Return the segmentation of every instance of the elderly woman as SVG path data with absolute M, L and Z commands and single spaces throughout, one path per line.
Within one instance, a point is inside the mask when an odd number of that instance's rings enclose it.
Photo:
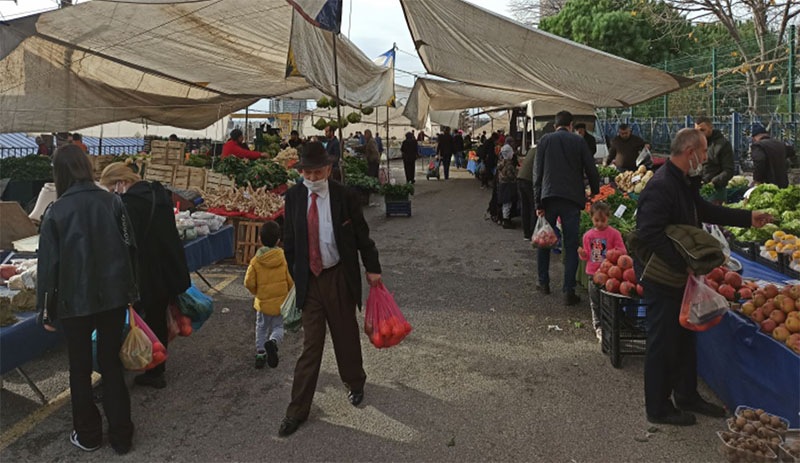
M 57 198 L 44 215 L 40 229 L 37 292 L 38 321 L 49 331 L 54 331 L 59 320 L 67 341 L 73 424 L 69 442 L 83 451 L 96 451 L 103 442 L 103 419 L 92 399 L 92 331 L 97 330 L 97 358 L 104 379 L 103 409 L 107 419 L 110 445 L 119 454 L 129 453 L 134 428 L 131 420 L 130 399 L 123 375 L 123 367 L 119 357 L 127 306 L 138 298 L 130 257 L 130 250 L 134 245 L 129 219 L 120 199 L 95 185 L 90 161 L 81 148 L 74 145 L 66 145 L 57 150 L 53 159 L 53 172 Z
M 509 136 L 505 138 L 505 143 L 501 149 L 497 172 L 498 188 L 497 186 L 498 201 L 502 206 L 502 224 L 503 228 L 512 228 L 511 219 L 512 206 L 516 198 L 517 159 L 514 155 L 513 138 Z
M 407 132 L 405 139 L 401 145 L 401 150 L 405 174 L 407 183 L 415 183 L 415 163 L 419 157 L 419 145 L 412 132 Z
M 167 312 L 169 303 L 188 289 L 191 283 L 183 247 L 176 228 L 171 196 L 160 183 L 144 181 L 124 163 L 112 163 L 104 169 L 99 182 L 110 191 L 120 194 L 132 224 L 137 245 L 135 263 L 140 300 L 135 307 L 164 346 L 168 344 Z M 165 372 L 165 362 L 135 377 L 134 383 L 159 389 L 166 387 Z
M 49 148 L 41 136 L 35 138 L 35 141 L 38 146 L 36 154 L 42 156 L 49 156 L 50 154 L 50 150 Z

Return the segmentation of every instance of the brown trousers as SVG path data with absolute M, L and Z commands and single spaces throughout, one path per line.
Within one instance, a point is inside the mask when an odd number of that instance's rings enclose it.
M 292 389 L 292 399 L 285 416 L 305 421 L 309 414 L 319 375 L 326 333 L 326 320 L 329 326 L 340 377 L 349 390 L 362 391 L 366 380 L 366 375 L 363 369 L 359 327 L 356 318 L 355 304 L 347 294 L 344 270 L 342 264 L 325 270 L 317 277 L 310 273 L 308 288 L 302 312 L 302 321 L 304 333 L 303 351 L 296 364 Z

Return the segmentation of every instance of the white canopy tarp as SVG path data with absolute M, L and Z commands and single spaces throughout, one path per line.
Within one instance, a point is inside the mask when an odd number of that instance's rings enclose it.
M 406 20 L 419 55 L 428 73 L 456 81 L 513 91 L 566 97 L 598 107 L 617 107 L 633 105 L 692 84 L 692 80 L 629 61 L 521 24 L 461 0 L 401 0 Z
M 507 107 L 525 106 L 529 100 L 534 114 L 554 114 L 561 110 L 567 110 L 576 114 L 593 114 L 595 109 L 593 105 L 558 96 L 516 91 L 503 90 L 459 82 L 446 81 L 423 78 L 417 78 L 406 106 L 405 115 L 413 122 L 416 127 L 423 127 L 428 113 L 432 112 L 431 119 L 434 120 L 434 114 L 447 110 L 461 110 L 471 108 L 481 108 L 502 106 Z
M 226 114 L 245 107 L 263 97 L 278 96 L 314 87 L 330 95 L 334 94 L 332 35 L 308 23 L 284 0 L 211 0 L 173 4 L 141 1 L 137 3 L 94 1 L 8 22 L 0 30 L 0 132 L 71 130 L 113 121 L 145 118 L 156 123 L 191 129 L 205 128 Z M 339 36 L 337 46 L 339 70 L 340 98 L 348 104 L 370 106 L 384 103 L 392 94 L 391 70 L 376 65 L 344 37 Z M 285 77 L 290 42 L 294 51 L 297 65 L 303 77 Z

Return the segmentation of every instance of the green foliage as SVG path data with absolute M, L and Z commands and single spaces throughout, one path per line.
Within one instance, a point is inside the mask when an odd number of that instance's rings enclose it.
M 747 206 L 750 210 L 762 209 L 770 207 L 774 204 L 774 197 L 780 190 L 776 185 L 768 184 L 761 184 L 754 189 L 750 194 Z
M 248 183 L 255 188 L 265 187 L 268 189 L 273 189 L 288 182 L 289 176 L 285 168 L 279 164 L 268 160 L 256 160 L 255 162 L 251 162 L 248 170 L 245 176 L 245 183 Z
M 185 163 L 186 166 L 195 167 L 209 167 L 211 163 L 209 157 L 204 155 L 191 154 Z
M 325 109 L 330 107 L 330 101 L 326 96 L 322 96 L 318 101 L 317 99 L 316 106 L 319 108 Z
M 9 157 L 0 159 L 0 178 L 10 178 L 13 180 L 49 180 L 53 178 L 51 160 L 49 157 L 33 155 L 22 157 Z
M 378 192 L 380 186 L 378 181 L 376 178 L 367 176 L 367 164 L 366 160 L 354 157 L 347 157 L 344 161 L 344 183 L 349 186 L 361 189 L 362 190 L 372 192 Z
M 608 177 L 612 180 L 620 173 L 616 168 L 612 166 L 607 166 L 601 165 L 597 167 L 600 178 Z
M 365 108 L 361 108 L 361 113 L 365 115 L 369 115 L 373 113 L 374 109 L 375 108 L 369 107 L 363 107 Z
M 381 194 L 388 198 L 401 198 L 406 197 L 414 194 L 414 185 L 409 183 L 401 184 L 396 184 L 386 183 L 381 185 L 379 191 Z
M 324 130 L 328 123 L 324 118 L 320 118 L 314 122 L 313 126 L 318 130 Z
M 361 114 L 357 112 L 350 112 L 346 117 L 347 121 L 351 123 L 359 123 L 361 120 Z
M 648 0 L 570 0 L 557 15 L 542 19 L 539 26 L 541 29 L 600 50 L 640 63 L 647 64 L 662 62 L 671 56 L 679 54 L 683 46 L 688 43 L 685 38 L 691 30 L 691 24 L 673 8 L 664 2 Z M 670 18 L 666 21 L 659 18 L 663 17 Z
M 773 207 L 782 212 L 787 211 L 794 210 L 800 202 L 800 186 L 795 185 L 791 185 L 786 188 L 782 189 L 776 193 L 775 192 Z

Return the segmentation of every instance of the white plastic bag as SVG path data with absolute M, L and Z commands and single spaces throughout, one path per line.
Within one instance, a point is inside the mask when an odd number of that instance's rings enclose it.
M 730 257 L 731 253 L 729 244 L 725 236 L 721 230 L 718 225 L 712 224 L 704 224 L 706 231 L 716 238 L 720 242 L 722 246 L 723 253 L 727 261 Z
M 636 160 L 636 166 L 644 165 L 647 166 L 651 163 L 651 151 L 646 147 L 640 151 Z
M 532 245 L 537 248 L 550 248 L 555 246 L 558 242 L 558 238 L 550 223 L 542 216 L 540 216 L 537 221 L 534 231 L 531 238 Z

